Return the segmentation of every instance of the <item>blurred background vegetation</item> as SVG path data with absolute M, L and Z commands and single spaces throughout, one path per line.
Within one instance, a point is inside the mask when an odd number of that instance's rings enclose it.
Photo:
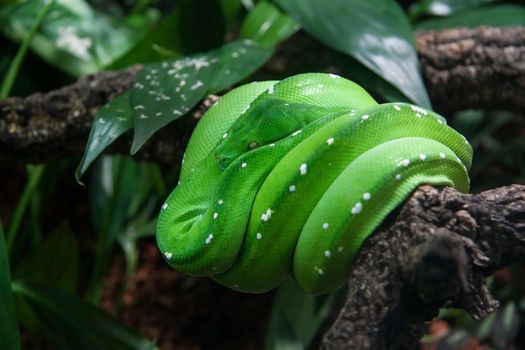
M 431 107 L 419 69 L 413 39 L 413 31 L 464 27 L 525 25 L 525 6 L 519 1 L 463 0 L 427 0 L 411 1 L 375 0 L 294 1 L 218 0 L 54 0 L 2 0 L 0 4 L 0 98 L 50 91 L 71 83 L 85 74 L 126 68 L 138 63 L 145 64 L 135 86 L 98 112 L 83 157 L 61 158 L 43 164 L 1 163 L 0 202 L 0 278 L 0 349 L 120 349 L 249 348 L 302 349 L 315 347 L 345 292 L 314 299 L 304 296 L 289 282 L 273 294 L 259 298 L 241 297 L 209 284 L 199 289 L 193 285 L 204 282 L 184 278 L 167 269 L 153 248 L 156 214 L 160 204 L 177 182 L 179 167 L 137 162 L 129 155 L 101 155 L 104 149 L 124 133 L 133 133 L 132 155 L 159 129 L 188 112 L 211 92 L 220 94 L 235 85 L 255 79 L 279 79 L 299 71 L 279 71 L 268 66 L 277 49 L 293 44 L 297 35 L 307 35 L 333 55 L 332 69 L 361 84 L 381 101 L 403 100 Z M 444 310 L 420 345 L 426 349 L 525 349 L 523 264 L 517 264 L 490 277 L 488 282 L 503 307 L 482 321 L 475 321 L 460 310 Z M 513 183 L 525 183 L 525 127 L 516 114 L 502 110 L 466 110 L 447 116 L 451 125 L 465 135 L 474 147 L 475 157 L 472 172 L 472 192 Z M 152 311 L 160 315 L 146 327 L 141 327 L 142 310 L 133 298 L 146 287 L 152 290 L 148 298 L 158 298 L 153 307 L 166 306 Z M 221 300 L 215 307 L 211 301 L 181 330 L 174 331 L 186 313 L 169 307 L 172 297 L 193 311 L 200 308 L 194 305 L 215 297 Z M 144 121 L 134 107 L 138 105 L 162 117 Z M 161 86 L 149 95 L 142 90 L 157 73 Z M 162 96 L 163 91 L 173 91 L 183 78 L 187 82 L 169 101 Z M 224 313 L 208 328 L 202 324 L 211 313 Z M 164 289 L 155 284 L 158 265 L 163 267 Z M 229 314 L 238 301 L 246 310 Z M 317 55 L 311 52 L 299 52 L 299 57 Z M 394 37 L 397 46 L 383 44 Z M 75 181 L 75 175 L 85 183 L 85 188 Z M 239 326 L 246 316 L 247 327 Z M 169 72 L 176 67 L 179 77 Z

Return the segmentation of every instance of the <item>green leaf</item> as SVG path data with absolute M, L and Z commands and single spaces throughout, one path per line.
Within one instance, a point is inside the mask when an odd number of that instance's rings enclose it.
M 75 175 L 77 182 L 80 182 L 80 179 L 91 163 L 112 143 L 121 135 L 131 128 L 133 124 L 131 111 L 129 102 L 130 94 L 129 90 L 121 95 L 113 99 L 100 110 L 96 115 L 94 120 L 83 156 L 76 170 Z
M 9 260 L 7 253 L 4 230 L 0 222 L 0 326 L 0 348 L 7 350 L 20 350 L 20 343 L 18 326 L 15 313 L 13 297 L 11 287 L 11 282 Z
M 349 55 L 397 88 L 412 101 L 424 107 L 430 107 L 430 102 L 418 68 L 418 62 L 413 40 L 412 29 L 404 12 L 394 0 L 336 0 L 328 1 L 306 0 L 300 1 L 282 0 L 275 1 L 297 20 L 306 31 L 330 47 Z
M 291 278 L 288 278 L 277 290 L 272 309 L 269 327 L 265 345 L 266 349 L 287 350 L 304 349 L 308 347 L 315 338 L 327 316 L 335 299 L 336 293 L 329 294 L 322 296 L 314 297 L 306 295 Z
M 55 229 L 46 239 L 43 243 L 31 250 L 17 266 L 14 274 L 17 279 L 22 279 L 37 282 L 46 283 L 71 292 L 75 290 L 79 274 L 80 259 L 78 243 L 68 224 L 64 223 Z
M 503 4 L 501 5 L 485 6 L 460 12 L 448 17 L 432 19 L 415 24 L 416 29 L 421 30 L 438 30 L 442 29 L 463 27 L 474 28 L 481 26 L 508 27 L 525 25 L 525 6 Z
M 126 53 L 111 65 L 110 69 L 121 69 L 137 63 L 147 63 L 161 60 L 177 58 L 181 56 L 212 49 L 221 45 L 224 35 L 224 25 L 218 0 L 182 0 L 177 6 L 176 10 L 164 18 Z
M 285 14 L 272 4 L 266 1 L 261 1 L 249 12 L 242 25 L 240 35 L 241 37 L 253 40 L 265 47 L 273 47 L 294 33 L 299 29 L 299 24 L 291 17 Z
M 96 349 L 137 349 L 144 350 L 157 348 L 153 343 L 141 337 L 120 322 L 88 303 L 67 292 L 42 284 L 22 282 L 14 282 L 12 291 L 25 300 L 39 317 L 43 326 L 51 333 L 63 349 L 91 350 Z
M 479 6 L 480 5 L 496 1 L 494 0 L 421 0 L 414 3 L 410 6 L 408 11 L 411 18 L 417 18 L 423 15 L 448 16 L 459 11 Z
M 111 257 L 112 250 L 117 240 L 124 248 L 129 249 L 129 245 L 135 245 L 141 227 L 147 225 L 155 215 L 157 209 L 158 200 L 153 191 L 153 173 L 148 165 L 144 163 L 137 163 L 128 156 L 105 156 L 95 163 L 92 179 L 89 188 L 90 206 L 93 223 L 98 234 L 96 243 L 95 258 L 89 291 L 90 296 L 95 302 L 99 298 L 104 275 Z
M 111 18 L 91 8 L 88 3 L 82 0 L 66 0 L 57 2 L 42 24 L 41 28 L 32 41 L 31 47 L 34 51 L 48 62 L 70 74 L 77 76 L 95 72 L 106 66 L 129 49 L 142 35 L 147 23 L 139 18 L 135 18 L 135 23 L 131 25 Z M 0 28 L 3 34 L 16 41 L 22 41 L 28 35 L 36 16 L 45 5 L 46 0 L 32 0 L 0 9 L 0 19 L 4 23 Z
M 202 54 L 195 55 L 176 60 L 149 64 L 139 74 L 130 95 L 134 126 L 134 136 L 131 153 L 136 153 L 145 142 L 160 128 L 184 115 L 209 93 L 215 93 L 243 79 L 258 68 L 267 60 L 272 52 L 249 40 L 242 40 L 229 43 L 218 49 Z

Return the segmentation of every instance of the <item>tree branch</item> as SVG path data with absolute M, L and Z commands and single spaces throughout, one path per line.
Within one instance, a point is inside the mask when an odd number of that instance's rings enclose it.
M 424 322 L 436 316 L 440 307 L 449 306 L 463 308 L 475 318 L 480 318 L 493 311 L 498 304 L 490 294 L 484 282 L 486 276 L 525 254 L 525 185 L 513 185 L 475 194 L 461 194 L 451 188 L 436 189 L 430 186 L 422 186 L 365 242 L 354 263 L 346 304 L 332 327 L 325 335 L 322 349 L 415 349 L 425 327 Z
M 525 101 L 522 97 L 525 91 L 525 28 L 482 28 L 473 30 L 469 29 L 449 30 L 438 32 L 416 33 L 416 41 L 423 72 L 433 103 L 438 110 L 452 111 L 467 108 L 503 108 L 513 110 L 525 110 Z M 82 154 L 87 139 L 93 117 L 98 110 L 111 99 L 131 87 L 140 65 L 125 70 L 114 72 L 103 72 L 81 78 L 75 84 L 47 93 L 39 93 L 23 98 L 16 97 L 0 100 L 0 160 L 13 160 L 33 162 L 41 162 L 55 158 Z M 138 154 L 139 158 L 169 164 L 179 161 L 185 144 L 199 117 L 216 98 L 212 96 L 183 118 L 169 125 L 154 136 Z M 315 52 L 327 52 L 327 48 L 305 35 L 292 40 L 292 44 L 285 43 L 267 66 L 268 75 L 283 74 L 299 63 L 301 68 L 314 71 L 331 70 L 332 63 L 327 60 L 319 59 L 320 55 L 303 55 L 304 51 Z M 130 140 L 128 135 L 111 147 L 109 151 L 128 153 Z M 293 40 L 299 40 L 299 50 Z M 298 60 L 298 49 L 301 56 Z

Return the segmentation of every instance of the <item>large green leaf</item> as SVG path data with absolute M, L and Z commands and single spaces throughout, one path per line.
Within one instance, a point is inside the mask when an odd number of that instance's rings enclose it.
M 84 153 L 80 163 L 77 168 L 75 175 L 78 182 L 89 166 L 103 151 L 121 135 L 131 128 L 133 124 L 129 100 L 130 94 L 129 90 L 111 101 L 100 110 L 95 117 Z
M 13 292 L 25 300 L 40 319 L 43 326 L 52 334 L 58 343 L 59 348 L 64 349 L 90 350 L 97 349 L 110 349 L 135 350 L 158 349 L 153 343 L 139 336 L 120 322 L 88 303 L 67 292 L 42 284 L 22 282 L 13 282 Z
M 334 0 L 328 1 L 306 0 L 300 1 L 282 0 L 275 1 L 297 20 L 306 31 L 327 45 L 337 50 L 352 56 L 368 68 L 397 88 L 412 101 L 425 107 L 430 107 L 430 102 L 419 71 L 418 62 L 413 40 L 412 29 L 405 14 L 398 4 L 392 0 Z
M 473 9 L 462 11 L 449 17 L 432 19 L 416 24 L 416 29 L 429 30 L 464 27 L 475 28 L 481 26 L 510 27 L 515 26 L 525 26 L 525 6 L 503 4 L 501 5 L 485 6 Z
M 15 312 L 12 292 L 11 287 L 11 282 L 9 260 L 7 253 L 4 231 L 0 222 L 0 349 L 11 350 L 20 350 L 20 343 L 18 327 Z
M 147 24 L 141 17 L 134 18 L 133 25 L 120 22 L 94 10 L 83 0 L 58 0 L 42 24 L 40 30 L 33 39 L 31 47 L 36 53 L 58 68 L 76 76 L 94 72 L 109 64 L 132 46 L 143 34 Z M 7 36 L 17 41 L 22 41 L 28 34 L 36 16 L 45 4 L 46 0 L 34 0 L 20 3 L 0 9 L 0 19 L 3 23 L 0 29 Z
M 496 0 L 421 0 L 412 4 L 409 8 L 409 13 L 412 18 L 416 18 L 425 15 L 444 16 L 448 16 L 459 11 L 474 7 L 491 2 L 493 2 Z
M 260 1 L 249 13 L 242 24 L 240 36 L 253 40 L 266 47 L 272 47 L 296 32 L 299 28 L 299 24 L 291 17 L 281 11 L 274 5 L 266 1 Z
M 141 72 L 138 76 L 130 97 L 134 126 L 134 136 L 131 153 L 136 153 L 140 148 L 157 130 L 185 114 L 209 93 L 215 93 L 243 79 L 263 64 L 272 52 L 249 40 L 240 40 L 229 43 L 218 49 L 202 54 L 195 55 L 176 60 L 149 64 Z

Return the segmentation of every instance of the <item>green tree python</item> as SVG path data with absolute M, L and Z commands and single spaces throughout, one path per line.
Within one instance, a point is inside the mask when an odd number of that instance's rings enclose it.
M 223 96 L 203 117 L 192 134 L 183 161 L 179 183 L 162 206 L 157 223 L 157 243 L 166 261 L 177 270 L 193 276 L 206 276 L 237 291 L 260 293 L 276 288 L 289 273 L 304 291 L 310 294 L 321 294 L 335 290 L 343 285 L 349 277 L 353 260 L 363 242 L 394 208 L 421 184 L 452 186 L 465 193 L 469 186 L 468 170 L 471 164 L 472 148 L 463 136 L 448 126 L 444 118 L 429 110 L 405 103 L 391 103 L 379 104 L 359 85 L 333 74 L 309 73 L 290 77 L 281 81 L 254 82 L 237 88 Z

